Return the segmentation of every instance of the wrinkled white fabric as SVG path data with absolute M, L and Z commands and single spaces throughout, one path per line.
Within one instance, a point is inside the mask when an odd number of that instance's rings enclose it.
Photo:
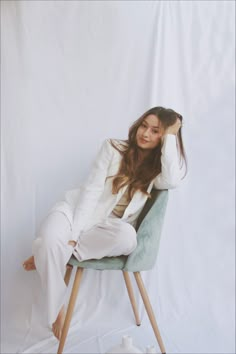
M 106 256 L 110 257 L 130 254 L 135 248 L 137 244 L 136 236 L 136 232 L 133 226 L 112 215 L 107 218 L 102 222 L 93 226 L 93 227 L 82 233 L 75 248 L 67 244 L 71 239 L 71 225 L 65 215 L 59 211 L 55 211 L 50 213 L 42 223 L 37 234 L 37 238 L 34 240 L 32 249 L 35 261 L 36 269 L 40 276 L 43 290 L 45 294 L 47 314 L 48 314 L 48 324 L 51 325 L 55 320 L 60 310 L 65 303 L 67 289 L 64 280 L 66 265 L 72 254 L 80 261 L 91 259 L 100 259 Z
M 84 232 L 80 235 L 79 240 L 74 249 L 73 254 L 79 261 L 82 261 L 92 259 L 100 259 L 104 257 L 113 257 L 123 255 L 128 255 L 135 249 L 137 245 L 136 232 L 134 227 L 130 224 L 120 219 L 113 216 L 108 216 L 104 221 L 99 223 L 95 225 L 90 229 Z
M 36 268 L 40 276 L 42 287 L 45 294 L 46 303 L 45 304 L 48 315 L 48 324 L 51 325 L 55 320 L 61 308 L 65 301 L 66 291 L 67 288 L 64 281 L 64 277 L 67 263 L 71 256 L 73 251 L 73 247 L 67 243 L 70 239 L 71 231 L 71 226 L 65 216 L 59 212 L 54 212 L 49 214 L 43 222 L 37 234 L 37 238 L 33 241 L 32 252 L 34 256 Z
M 56 353 L 58 344 L 47 325 L 47 315 L 40 291 L 41 283 L 37 272 L 24 272 L 22 262 L 31 255 L 31 245 L 49 209 L 64 197 L 63 192 L 80 186 L 85 181 L 98 148 L 107 136 L 126 140 L 129 126 L 149 108 L 159 105 L 172 108 L 182 114 L 184 119 L 183 134 L 190 171 L 179 188 L 170 191 L 168 204 L 156 266 L 149 272 L 143 272 L 142 276 L 151 300 L 167 353 L 211 354 L 235 353 L 235 111 L 235 1 L 46 1 L 1 1 L 1 268 L 1 353 Z M 136 326 L 121 271 L 85 271 L 64 353 L 105 353 L 108 348 L 120 343 L 122 334 L 133 335 L 134 344 L 143 350 L 148 343 L 157 345 L 135 284 L 133 285 L 142 322 L 140 327 Z

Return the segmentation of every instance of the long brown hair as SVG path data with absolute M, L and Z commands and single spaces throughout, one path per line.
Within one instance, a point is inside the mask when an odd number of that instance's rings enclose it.
M 138 189 L 150 198 L 150 194 L 146 191 L 150 183 L 161 171 L 161 141 L 140 163 L 140 149 L 136 142 L 136 135 L 139 127 L 148 115 L 155 115 L 160 121 L 164 129 L 174 124 L 178 117 L 183 123 L 183 117 L 178 113 L 171 109 L 167 109 L 163 107 L 153 107 L 147 111 L 131 125 L 129 130 L 128 139 L 120 142 L 118 145 L 111 138 L 111 145 L 121 153 L 122 157 L 118 173 L 114 176 L 112 188 L 112 193 L 116 194 L 123 186 L 128 185 L 128 194 L 130 199 Z M 187 170 L 187 162 L 182 137 L 181 126 L 177 135 L 177 142 L 180 155 L 180 164 L 185 164 L 185 177 Z

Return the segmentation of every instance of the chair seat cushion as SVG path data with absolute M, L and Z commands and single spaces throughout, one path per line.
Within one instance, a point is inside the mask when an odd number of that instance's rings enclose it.
M 120 270 L 124 268 L 127 258 L 127 256 L 111 257 L 105 257 L 101 259 L 93 259 L 80 262 L 73 256 L 69 259 L 68 265 L 84 268 L 99 270 Z

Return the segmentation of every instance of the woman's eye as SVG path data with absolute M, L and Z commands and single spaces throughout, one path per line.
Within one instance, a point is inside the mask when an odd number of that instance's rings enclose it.
M 159 131 L 155 130 L 153 131 L 151 131 L 155 134 L 159 133 Z

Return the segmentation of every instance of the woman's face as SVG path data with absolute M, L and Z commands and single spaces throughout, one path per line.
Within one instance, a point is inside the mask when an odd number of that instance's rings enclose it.
M 150 113 L 143 121 L 139 127 L 136 134 L 136 142 L 139 147 L 146 150 L 154 149 L 161 141 L 162 136 L 164 131 L 159 120 L 155 115 L 151 114 Z

